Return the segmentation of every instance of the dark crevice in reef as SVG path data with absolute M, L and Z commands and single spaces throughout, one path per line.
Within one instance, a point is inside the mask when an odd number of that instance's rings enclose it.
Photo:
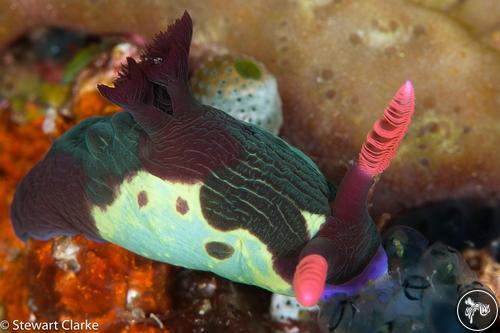
M 6 48 L 19 61 L 23 60 L 27 61 L 31 61 L 34 55 L 38 61 L 45 60 L 62 63 L 66 62 L 72 58 L 77 51 L 90 45 L 102 43 L 103 39 L 99 36 L 61 28 L 51 27 L 45 27 L 41 28 L 37 28 L 23 35 L 9 44 Z M 32 52 L 26 52 L 27 49 Z
M 171 290 L 172 298 L 172 309 L 165 318 L 166 327 L 174 332 L 272 332 L 272 323 L 268 315 L 268 308 L 270 301 L 270 295 L 267 291 L 249 286 L 236 283 L 218 277 L 210 273 L 193 271 L 179 268 L 175 268 L 176 272 L 176 278 Z
M 483 201 L 472 199 L 464 199 L 460 200 L 448 200 L 430 203 L 408 211 L 388 223 L 386 229 L 395 226 L 407 226 L 417 230 L 425 236 L 431 244 L 437 242 L 441 242 L 446 244 L 459 250 L 463 250 L 470 247 L 477 248 L 482 248 L 490 246 L 499 249 L 498 240 L 500 240 L 500 202 L 494 202 L 490 203 Z M 500 254 L 496 252 L 497 260 L 500 259 Z

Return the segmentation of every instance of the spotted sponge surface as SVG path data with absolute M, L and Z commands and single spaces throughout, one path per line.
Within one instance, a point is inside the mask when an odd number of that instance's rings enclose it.
M 222 55 L 213 57 L 200 67 L 192 77 L 192 85 L 195 96 L 200 102 L 222 110 L 234 117 L 261 127 L 272 133 L 277 134 L 282 124 L 282 105 L 278 90 L 276 79 L 269 72 L 264 65 L 250 58 L 231 55 Z

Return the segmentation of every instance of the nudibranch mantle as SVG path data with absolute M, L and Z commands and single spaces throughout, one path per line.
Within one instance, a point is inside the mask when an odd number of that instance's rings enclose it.
M 310 158 L 280 138 L 253 125 L 242 122 L 220 110 L 198 103 L 191 94 L 187 66 L 192 33 L 192 21 L 186 12 L 167 32 L 158 35 L 138 63 L 129 57 L 113 87 L 97 86 L 102 95 L 124 109 L 110 117 L 98 117 L 83 121 L 63 135 L 53 146 L 45 158 L 28 173 L 17 187 L 11 207 L 11 217 L 15 232 L 23 241 L 29 238 L 46 239 L 59 235 L 82 234 L 92 239 L 110 241 L 149 258 L 194 269 L 207 270 L 236 281 L 252 284 L 283 294 L 296 295 L 302 304 L 312 306 L 318 301 L 326 285 L 353 292 L 385 272 L 387 263 L 377 230 L 367 211 L 366 199 L 374 178 L 388 166 L 409 125 L 414 105 L 413 87 L 410 82 L 405 83 L 368 136 L 356 164 L 347 173 L 338 189 L 331 185 Z

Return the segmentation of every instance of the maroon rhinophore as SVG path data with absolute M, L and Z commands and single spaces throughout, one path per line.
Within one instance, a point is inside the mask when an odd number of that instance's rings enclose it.
M 359 155 L 358 163 L 349 170 L 342 181 L 333 204 L 332 215 L 312 240 L 305 246 L 300 255 L 300 261 L 296 269 L 293 282 L 294 290 L 300 303 L 306 306 L 315 305 L 323 293 L 325 286 L 333 281 L 342 284 L 350 276 L 356 275 L 359 280 L 364 278 L 359 275 L 368 274 L 374 274 L 384 271 L 383 267 L 369 267 L 374 265 L 379 266 L 386 264 L 385 256 L 381 255 L 380 239 L 375 226 L 368 213 L 367 206 L 367 195 L 373 183 L 373 178 L 387 168 L 407 130 L 414 110 L 414 91 L 411 82 L 407 81 L 399 90 L 384 112 L 384 116 L 376 122 L 372 130 L 368 135 Z

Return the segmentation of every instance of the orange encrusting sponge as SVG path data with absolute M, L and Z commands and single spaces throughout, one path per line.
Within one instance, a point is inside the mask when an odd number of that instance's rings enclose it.
M 383 117 L 376 121 L 371 132 L 367 136 L 367 138 L 359 154 L 358 167 L 369 175 L 375 176 L 381 173 L 387 168 L 407 130 L 414 110 L 415 99 L 413 86 L 410 81 L 406 81 L 404 85 L 400 88 L 395 96 L 391 101 L 389 105 L 384 111 Z

